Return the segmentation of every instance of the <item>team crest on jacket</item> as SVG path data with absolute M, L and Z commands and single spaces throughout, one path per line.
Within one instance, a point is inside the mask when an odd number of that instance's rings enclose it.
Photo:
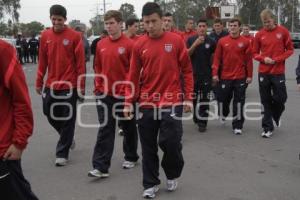
M 171 44 L 165 44 L 165 51 L 167 52 L 171 52 L 173 48 L 173 45 Z
M 124 54 L 125 52 L 125 48 L 123 47 L 119 47 L 118 50 L 119 54 Z
M 282 38 L 282 34 L 281 33 L 277 33 L 276 36 L 279 40 L 280 39 Z
M 244 47 L 244 43 L 240 42 L 239 44 L 238 42 L 238 47 L 240 48 Z
M 64 47 L 65 46 L 69 45 L 69 40 L 68 39 L 64 39 L 63 42 Z
M 206 49 L 209 49 L 210 48 L 210 44 L 208 43 L 206 43 L 205 46 Z
M 120 54 L 124 54 L 125 52 L 125 48 L 123 47 L 119 47 L 118 50 L 119 55 Z

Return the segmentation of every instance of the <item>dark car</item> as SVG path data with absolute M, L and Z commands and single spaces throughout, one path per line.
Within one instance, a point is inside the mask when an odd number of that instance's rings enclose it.
M 291 33 L 291 37 L 294 45 L 294 48 L 300 48 L 300 33 Z

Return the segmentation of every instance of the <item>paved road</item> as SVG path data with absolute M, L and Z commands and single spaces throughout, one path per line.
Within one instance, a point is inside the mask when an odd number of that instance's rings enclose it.
M 300 137 L 299 132 L 300 124 L 299 117 L 300 105 L 300 94 L 296 89 L 296 85 L 294 72 L 298 60 L 299 50 L 287 61 L 287 82 L 289 98 L 287 104 L 286 111 L 283 116 L 283 126 L 276 131 L 273 139 L 264 139 L 260 137 L 261 130 L 259 121 L 246 121 L 243 135 L 239 136 L 232 135 L 230 122 L 224 127 L 219 124 L 217 120 L 209 122 L 208 131 L 200 134 L 191 120 L 184 122 L 184 136 L 183 141 L 185 161 L 185 166 L 178 190 L 170 194 L 165 191 L 165 176 L 161 170 L 162 189 L 159 193 L 158 199 L 165 200 L 172 199 L 181 200 L 185 199 L 191 200 L 300 200 L 300 162 L 297 157 L 300 150 Z M 122 145 L 122 137 L 117 136 L 109 179 L 94 180 L 87 177 L 87 173 L 91 168 L 91 158 L 97 132 L 97 128 L 76 128 L 76 137 L 77 145 L 75 151 L 71 152 L 71 164 L 63 168 L 54 167 L 55 152 L 55 145 L 58 137 L 54 130 L 48 123 L 42 112 L 41 98 L 34 93 L 34 85 L 36 66 L 27 64 L 24 68 L 29 86 L 33 105 L 35 124 L 34 134 L 24 155 L 23 162 L 24 172 L 30 181 L 35 192 L 42 200 L 136 200 L 141 199 L 142 188 L 141 183 L 141 165 L 131 170 L 121 170 L 121 164 L 123 160 Z M 83 106 L 82 120 L 87 123 L 97 123 L 95 106 Z M 247 101 L 259 102 L 257 79 L 255 74 L 255 82 L 249 86 L 247 93 Z M 88 85 L 91 93 L 91 79 Z

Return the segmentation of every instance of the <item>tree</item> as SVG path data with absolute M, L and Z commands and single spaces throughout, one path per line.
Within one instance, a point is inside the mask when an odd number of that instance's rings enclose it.
M 97 15 L 97 16 L 91 19 L 90 18 L 91 29 L 88 30 L 88 34 L 89 36 L 91 32 L 94 35 L 100 35 L 100 33 L 104 30 L 104 26 L 103 15 Z
M 253 25 L 256 29 L 258 29 L 263 26 L 262 25 L 260 17 L 260 13 L 263 9 L 268 8 L 272 10 L 273 10 L 276 15 L 279 13 L 279 22 L 283 25 L 292 30 L 292 21 L 293 22 L 295 30 L 299 30 L 299 17 L 299 13 L 297 10 L 297 6 L 298 8 L 299 4 L 298 0 L 268 0 L 264 1 L 258 0 L 237 0 L 238 6 L 240 10 L 240 15 L 243 22 L 249 24 Z
M 69 26 L 72 28 L 80 27 L 84 29 L 85 30 L 86 29 L 86 25 L 83 23 L 79 21 L 81 20 L 78 20 L 74 19 L 76 20 L 72 20 L 69 22 Z
M 206 0 L 171 0 L 167 1 L 163 0 L 155 0 L 155 2 L 159 4 L 161 7 L 164 13 L 169 12 L 173 14 L 173 18 L 175 22 L 177 27 L 183 30 L 184 28 L 185 23 L 188 18 L 194 18 L 192 19 L 197 20 L 201 17 L 205 16 L 205 10 L 209 3 L 214 4 L 220 2 L 220 0 L 210 0 L 212 1 Z
M 44 30 L 44 25 L 42 23 L 35 21 L 33 21 L 31 22 L 27 24 L 26 23 L 27 29 L 29 34 L 32 35 L 34 34 L 35 35 L 39 33 L 43 30 Z
M 122 4 L 119 10 L 122 14 L 124 22 L 125 21 L 130 18 L 137 18 L 136 13 L 135 15 L 135 10 L 133 5 L 128 3 L 123 3 L 125 4 Z
M 0 22 L 0 36 L 4 36 L 7 35 L 8 31 L 8 27 L 6 23 Z
M 18 24 L 18 29 L 20 33 L 21 31 L 22 35 L 23 35 L 27 37 L 34 35 L 36 35 L 41 32 L 44 28 L 44 25 L 39 22 L 35 21 L 28 23 L 22 23 Z
M 21 7 L 20 4 L 20 0 L 0 0 L 0 20 L 3 19 L 3 18 L 5 14 L 9 14 L 13 21 L 18 21 L 19 17 L 19 15 L 18 11 Z

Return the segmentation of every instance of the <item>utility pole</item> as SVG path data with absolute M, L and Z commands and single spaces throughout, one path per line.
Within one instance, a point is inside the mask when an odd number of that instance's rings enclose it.
M 105 14 L 106 12 L 106 2 L 107 1 L 103 0 L 103 10 Z
M 291 27 L 291 31 L 293 34 L 294 30 L 294 0 L 292 0 L 292 20 L 291 24 L 292 22 Z
M 277 24 L 280 25 L 280 18 L 281 8 L 279 3 L 278 2 L 277 16 Z
M 96 30 L 97 33 L 95 34 L 98 34 L 99 30 L 103 28 L 99 25 L 104 23 L 102 23 L 103 21 L 103 17 L 106 12 L 107 5 L 111 4 L 112 3 L 107 3 L 107 1 L 105 0 L 102 1 L 104 2 L 99 2 L 95 4 L 96 10 L 95 15 L 96 13 L 95 19 L 94 17 L 95 21 L 95 31 L 94 28 L 92 32 L 95 33 Z

